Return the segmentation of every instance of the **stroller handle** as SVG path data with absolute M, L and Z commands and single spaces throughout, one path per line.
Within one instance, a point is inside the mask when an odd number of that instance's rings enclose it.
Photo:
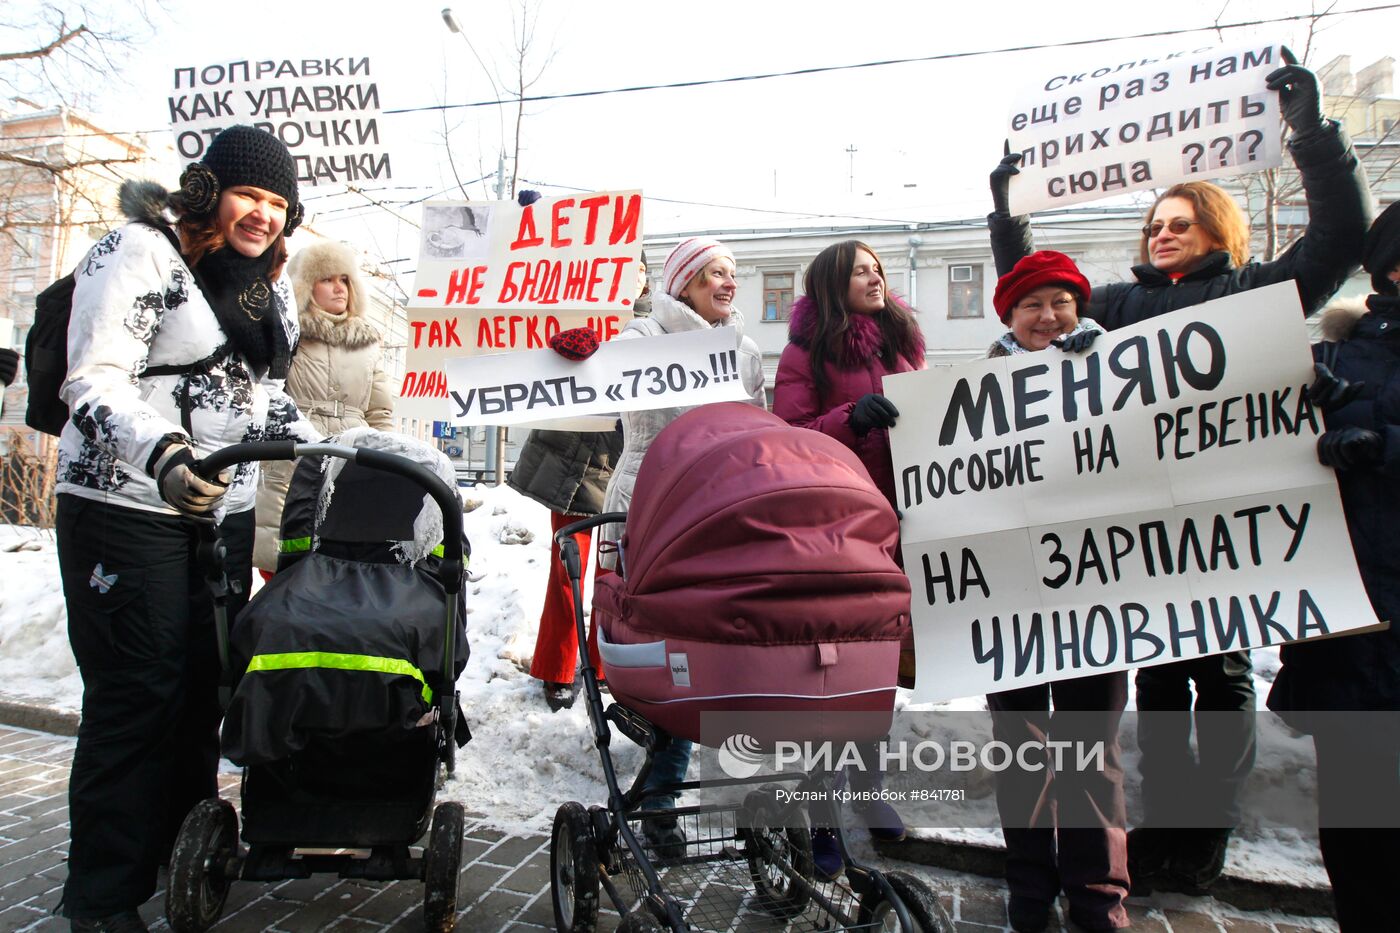
M 443 557 L 438 572 L 439 581 L 450 596 L 459 593 L 462 584 L 463 524 L 461 501 L 455 490 L 449 487 L 441 478 L 421 464 L 399 455 L 383 451 L 329 443 L 299 443 L 291 441 L 268 441 L 235 444 L 221 449 L 198 461 L 194 471 L 203 478 L 212 479 L 229 466 L 252 461 L 293 460 L 303 456 L 332 456 L 409 479 L 422 488 L 438 505 L 442 513 L 444 530 Z

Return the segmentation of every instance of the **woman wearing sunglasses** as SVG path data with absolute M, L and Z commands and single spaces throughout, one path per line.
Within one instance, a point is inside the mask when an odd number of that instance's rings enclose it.
M 1302 236 L 1272 262 L 1248 262 L 1250 231 L 1244 213 L 1223 189 L 1198 180 L 1168 187 L 1145 214 L 1139 264 L 1132 269 L 1133 281 L 1094 285 L 1085 315 L 1111 330 L 1220 297 L 1288 280 L 1295 281 L 1305 314 L 1320 309 L 1359 265 L 1372 211 L 1365 175 L 1348 137 L 1337 122 L 1323 117 L 1317 79 L 1285 53 L 1287 64 L 1266 76 L 1268 89 L 1279 92 L 1280 107 L 1291 134 L 1287 145 L 1301 178 L 1310 220 Z M 1152 714 L 1139 719 L 1143 808 L 1143 824 L 1129 834 L 1129 870 L 1136 890 L 1154 884 L 1190 891 L 1202 890 L 1222 874 L 1230 832 L 1239 819 L 1239 793 L 1253 765 L 1255 696 L 1249 652 L 1241 650 L 1136 670 L 1136 708 Z M 1003 276 L 1034 249 L 1028 216 L 1009 216 L 1007 196 L 1010 176 L 1017 173 L 1018 154 L 1005 157 L 990 178 L 995 208 L 988 222 L 998 274 Z M 1206 716 L 1191 717 L 1193 685 L 1195 711 Z M 1197 752 L 1190 743 L 1194 726 Z
M 1305 314 L 1318 310 L 1358 266 L 1372 211 L 1365 175 L 1347 135 L 1336 121 L 1323 118 L 1316 76 L 1300 65 L 1288 64 L 1268 75 L 1267 87 L 1280 93 L 1281 110 L 1291 130 L 1288 147 L 1300 175 L 1310 219 L 1302 237 L 1271 263 L 1249 262 L 1250 227 L 1241 209 L 1223 189 L 1208 182 L 1189 182 L 1169 187 L 1146 212 L 1142 234 L 1139 265 L 1132 268 L 1133 281 L 1095 285 L 1086 315 L 1110 330 L 1219 297 L 1291 279 L 1296 281 Z M 1035 250 L 1028 216 L 1009 216 L 1007 196 L 1010 176 L 1017 173 L 1018 153 L 1005 157 L 990 178 L 995 209 L 988 220 L 998 275 L 1009 273 L 1017 261 Z

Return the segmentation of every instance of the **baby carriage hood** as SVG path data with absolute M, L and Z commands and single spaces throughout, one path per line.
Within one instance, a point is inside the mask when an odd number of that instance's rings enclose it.
M 380 431 L 367 426 L 347 430 L 329 440 L 351 447 L 379 450 L 405 457 L 430 469 L 452 488 L 456 488 L 455 471 L 449 459 L 440 451 L 421 441 L 406 435 Z M 443 525 L 440 512 L 433 500 L 425 494 L 422 505 L 414 522 L 412 539 L 399 542 L 396 552 L 402 562 L 412 564 L 424 558 L 441 542 Z M 335 488 L 335 481 L 348 461 L 329 457 L 317 506 L 317 524 L 324 517 Z
M 726 403 L 699 407 L 677 419 L 655 439 L 642 465 L 621 542 L 625 579 L 600 579 L 595 605 L 608 648 L 603 657 L 613 689 L 669 730 L 693 739 L 699 709 L 888 709 L 892 703 L 899 641 L 909 626 L 910 584 L 895 560 L 898 519 L 854 453 L 820 432 L 791 427 L 777 417 L 745 404 Z M 641 662 L 649 643 L 669 662 L 648 673 Z

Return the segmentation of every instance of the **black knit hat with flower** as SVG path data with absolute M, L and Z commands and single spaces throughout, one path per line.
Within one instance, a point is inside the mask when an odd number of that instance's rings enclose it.
M 286 378 L 292 352 L 283 317 L 285 312 L 273 289 L 271 271 L 280 259 L 281 249 L 274 242 L 258 256 L 245 256 L 234 249 L 221 246 L 206 253 L 192 270 L 232 348 L 246 360 L 256 377 Z M 215 212 L 222 190 L 237 186 L 253 186 L 286 198 L 288 206 L 283 235 L 290 236 L 302 221 L 302 207 L 298 199 L 295 164 L 286 146 L 270 133 L 247 125 L 236 125 L 221 131 L 208 147 L 202 160 L 190 164 L 180 178 L 180 189 L 172 198 L 183 216 L 202 218 Z
M 282 196 L 288 203 L 287 217 L 284 235 L 290 236 L 302 220 L 302 208 L 298 196 L 295 164 L 286 146 L 269 132 L 246 125 L 235 125 L 224 130 L 210 143 L 202 160 L 190 164 L 181 176 L 178 199 L 185 212 L 194 215 L 208 214 L 216 207 L 221 190 L 242 185 L 261 188 Z

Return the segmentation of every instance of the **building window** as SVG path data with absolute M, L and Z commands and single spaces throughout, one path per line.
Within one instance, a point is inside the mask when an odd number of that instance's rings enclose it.
M 763 275 L 764 300 L 763 321 L 784 321 L 788 320 L 794 295 L 794 274 L 790 272 L 786 273 L 765 273 Z
M 948 318 L 981 318 L 983 314 L 983 273 L 981 264 L 949 265 L 948 296 Z

